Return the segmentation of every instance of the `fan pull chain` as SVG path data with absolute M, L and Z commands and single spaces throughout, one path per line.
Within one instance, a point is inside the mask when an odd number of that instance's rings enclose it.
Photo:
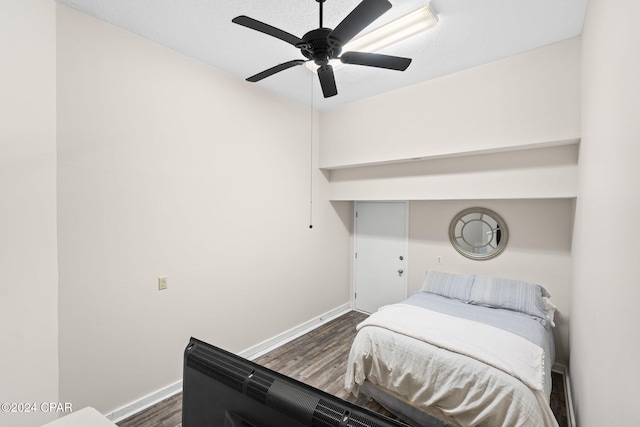
M 309 211 L 309 229 L 313 228 L 313 166 L 313 125 L 314 121 L 313 98 L 313 75 L 314 74 L 310 73 L 310 120 L 310 165 L 310 173 L 309 178 L 310 188 Z M 320 2 L 321 8 L 322 6 L 322 2 Z

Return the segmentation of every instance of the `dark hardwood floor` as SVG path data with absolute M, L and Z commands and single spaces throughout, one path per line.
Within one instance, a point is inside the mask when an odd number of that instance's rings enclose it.
M 361 397 L 356 399 L 345 391 L 343 387 L 346 368 L 345 365 L 352 341 L 356 334 L 355 326 L 369 315 L 352 311 L 254 360 L 259 364 L 346 400 L 393 418 L 396 418 L 374 401 Z M 118 427 L 175 427 L 180 425 L 182 396 L 178 394 L 119 423 Z M 567 427 L 562 375 L 553 373 L 553 389 L 551 397 L 551 407 L 561 427 Z
M 118 423 L 118 427 L 175 427 L 181 425 L 182 418 L 181 414 L 182 406 L 182 392 L 171 397 Z

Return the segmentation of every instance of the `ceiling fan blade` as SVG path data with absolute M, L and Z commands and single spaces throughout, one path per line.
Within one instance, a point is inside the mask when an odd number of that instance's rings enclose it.
M 339 25 L 330 33 L 329 38 L 336 40 L 343 46 L 351 40 L 356 35 L 392 7 L 391 3 L 387 0 L 363 0 Z
M 246 79 L 247 81 L 252 82 L 257 82 L 263 79 L 279 72 L 298 65 L 304 64 L 307 61 L 303 60 L 293 60 L 275 66 L 257 74 Z
M 324 97 L 326 98 L 331 97 L 337 95 L 337 89 L 334 76 L 333 67 L 327 64 L 327 65 L 319 67 L 317 72 L 319 77 L 320 82 Z
M 301 39 L 289 33 L 267 24 L 249 17 L 242 15 L 232 19 L 232 22 L 266 34 L 279 39 L 296 46 L 297 44 L 304 43 Z
M 368 66 L 403 71 L 410 65 L 412 59 L 408 58 L 373 53 L 361 52 L 346 52 L 340 56 L 340 61 L 346 64 L 351 64 Z

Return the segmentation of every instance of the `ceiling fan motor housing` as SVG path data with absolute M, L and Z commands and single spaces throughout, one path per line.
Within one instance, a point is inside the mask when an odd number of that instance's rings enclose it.
M 341 43 L 335 39 L 329 39 L 329 36 L 333 30 L 329 28 L 318 28 L 308 32 L 302 37 L 303 43 L 296 45 L 301 51 L 304 56 L 309 59 L 314 61 L 318 65 L 326 65 L 330 59 L 335 59 L 340 55 L 342 47 Z

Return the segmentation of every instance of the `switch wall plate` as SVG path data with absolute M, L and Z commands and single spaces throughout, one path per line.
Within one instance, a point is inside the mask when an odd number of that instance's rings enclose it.
M 168 286 L 167 279 L 166 275 L 162 277 L 158 277 L 158 289 L 161 290 L 166 290 Z

